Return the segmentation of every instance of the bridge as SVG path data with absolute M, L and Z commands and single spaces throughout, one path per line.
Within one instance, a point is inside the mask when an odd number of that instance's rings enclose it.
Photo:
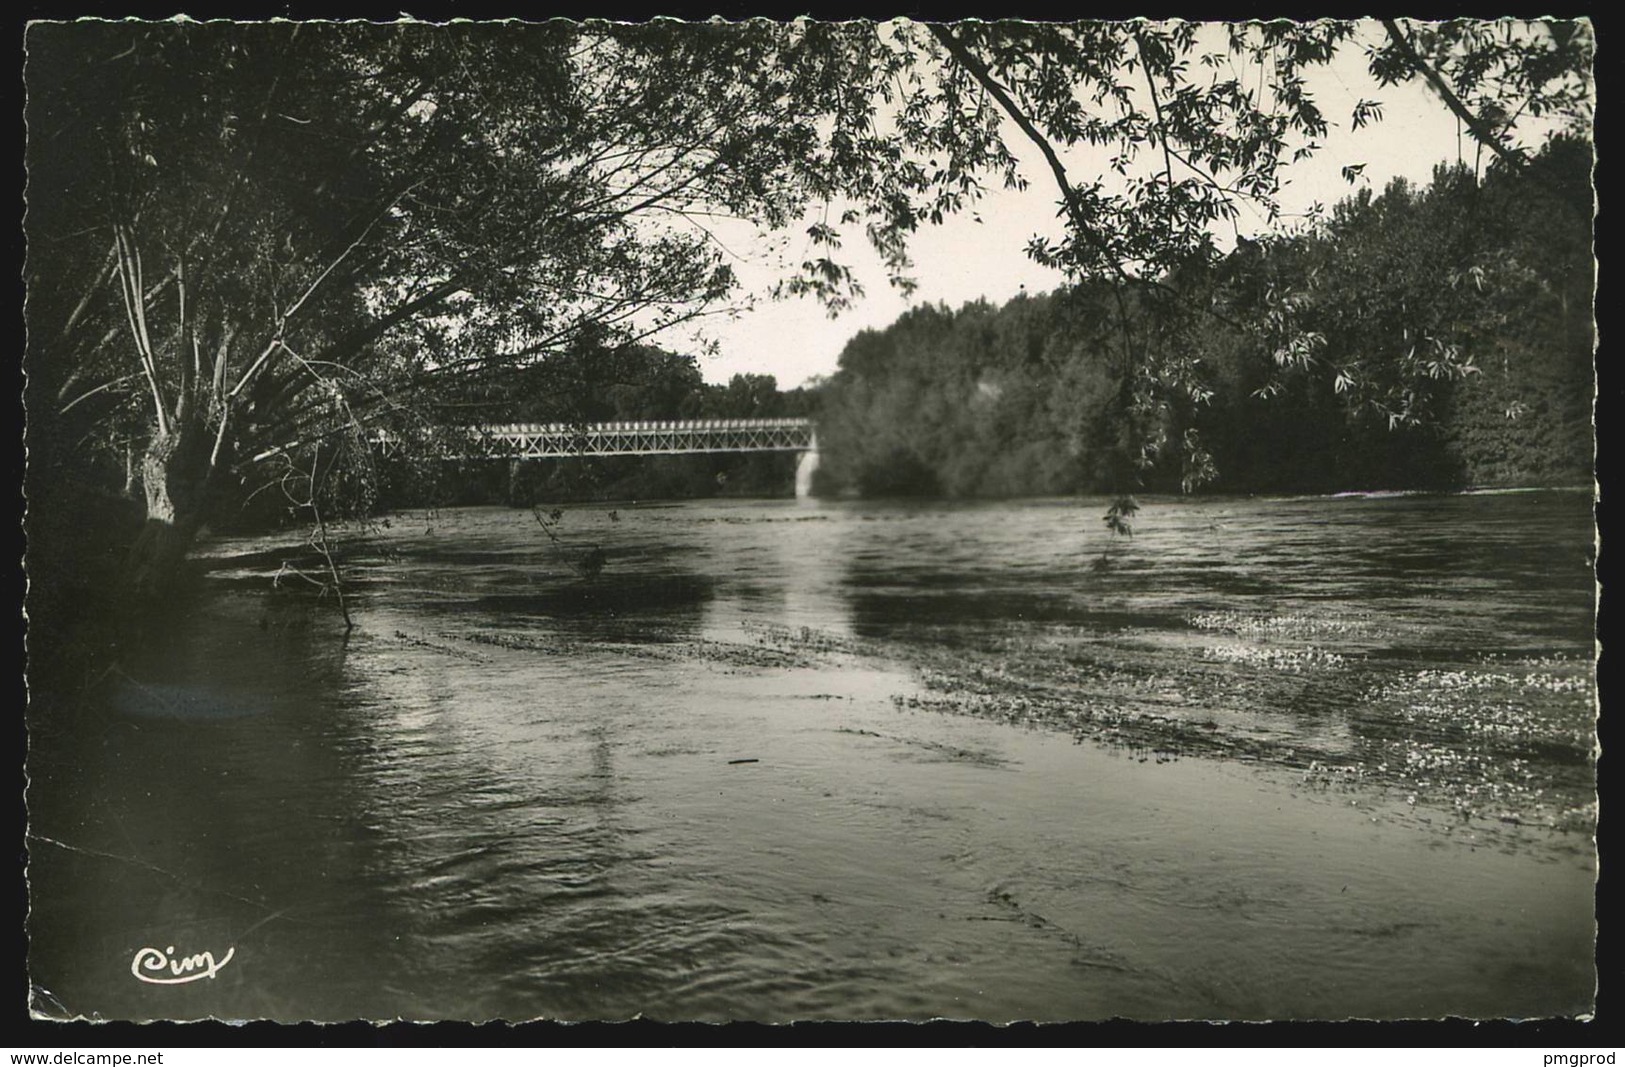
M 451 459 L 486 459 L 514 461 L 568 457 L 698 454 L 703 453 L 799 452 L 796 479 L 797 497 L 809 494 L 812 474 L 819 462 L 815 423 L 807 418 L 761 418 L 757 419 L 726 419 L 623 421 L 577 424 L 565 423 L 480 425 L 467 427 L 464 433 L 451 432 L 441 443 L 448 446 L 441 457 Z M 379 434 L 378 439 L 382 452 L 393 452 L 398 443 L 391 435 Z
M 534 459 L 570 456 L 608 456 L 781 451 L 816 452 L 816 435 L 813 421 L 803 418 L 771 418 L 610 422 L 586 424 L 518 424 L 469 427 L 469 453 L 463 458 Z

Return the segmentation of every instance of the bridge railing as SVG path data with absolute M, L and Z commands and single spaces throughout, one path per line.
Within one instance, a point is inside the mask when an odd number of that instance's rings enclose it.
M 454 432 L 441 440 L 438 454 L 443 458 L 542 458 L 558 456 L 691 454 L 696 453 L 782 451 L 806 452 L 816 448 L 815 424 L 808 418 L 780 418 L 618 421 L 583 424 L 557 423 L 487 424 L 467 427 L 463 435 Z M 374 436 L 385 453 L 397 451 L 403 443 L 384 432 Z

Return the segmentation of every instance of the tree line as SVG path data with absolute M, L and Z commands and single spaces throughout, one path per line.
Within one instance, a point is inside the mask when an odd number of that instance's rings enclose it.
M 1397 180 L 1379 193 L 1363 187 L 1309 223 L 1237 247 L 1220 260 L 1179 272 L 1180 287 L 1203 303 L 1206 328 L 1167 330 L 1157 308 L 1130 287 L 1103 281 L 992 304 L 918 307 L 885 329 L 854 336 L 818 397 L 824 492 L 999 496 L 1194 490 L 1292 492 L 1588 483 L 1592 470 L 1593 322 L 1591 147 L 1583 138 L 1558 138 L 1518 173 L 1497 164 L 1478 176 L 1466 165 L 1440 166 L 1424 187 Z M 1181 369 L 1165 376 L 1156 407 L 1133 399 L 1148 362 Z M 1138 335 L 1149 354 L 1127 360 L 1122 349 Z

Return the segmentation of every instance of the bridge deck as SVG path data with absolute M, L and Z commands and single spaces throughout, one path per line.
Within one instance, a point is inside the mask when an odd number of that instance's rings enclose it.
M 580 424 L 507 424 L 468 427 L 467 446 L 453 450 L 455 458 L 519 459 L 576 456 L 649 455 L 729 452 L 810 451 L 817 448 L 814 422 L 804 418 L 747 419 L 677 420 Z

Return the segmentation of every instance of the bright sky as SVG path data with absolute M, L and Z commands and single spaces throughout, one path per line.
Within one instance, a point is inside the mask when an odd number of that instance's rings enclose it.
M 907 299 L 892 289 L 857 227 L 851 227 L 843 249 L 867 295 L 833 320 L 813 298 L 770 299 L 765 292 L 779 275 L 770 263 L 775 245 L 799 262 L 806 242 L 800 231 L 757 238 L 747 229 L 724 238 L 746 291 L 758 294 L 754 309 L 730 321 L 712 317 L 702 330 L 719 344 L 717 354 L 699 356 L 706 380 L 723 384 L 736 373 L 773 374 L 784 389 L 835 371 L 842 347 L 862 328 L 883 328 L 914 304 L 943 302 L 954 308 L 983 296 L 998 305 L 1021 291 L 1044 292 L 1064 284 L 1061 275 L 1029 261 L 1024 250 L 1031 235 L 1059 236 L 1058 193 L 1040 154 L 1014 127 L 1007 125 L 1006 139 L 1030 185 L 1023 193 L 994 188 L 976 208 L 980 224 L 968 212 L 919 231 L 911 245 L 919 288 Z M 1333 64 L 1310 75 L 1309 88 L 1332 127 L 1321 151 L 1310 159 L 1287 167 L 1282 210 L 1300 214 L 1316 201 L 1328 206 L 1356 190 L 1340 176 L 1343 165 L 1366 163 L 1362 181 L 1379 191 L 1396 175 L 1425 183 L 1436 163 L 1458 158 L 1458 123 L 1443 103 L 1420 83 L 1382 88 L 1369 76 L 1360 42 L 1378 39 L 1382 29 L 1373 21 Z M 1080 149 L 1062 157 L 1075 185 L 1105 172 L 1105 150 Z M 1381 101 L 1383 121 L 1353 132 L 1349 116 L 1360 98 Z M 1267 224 L 1261 213 L 1244 210 L 1240 226 L 1255 233 Z M 1463 160 L 1473 163 L 1475 143 L 1463 131 L 1459 143 Z M 686 336 L 674 333 L 657 342 L 684 350 Z

